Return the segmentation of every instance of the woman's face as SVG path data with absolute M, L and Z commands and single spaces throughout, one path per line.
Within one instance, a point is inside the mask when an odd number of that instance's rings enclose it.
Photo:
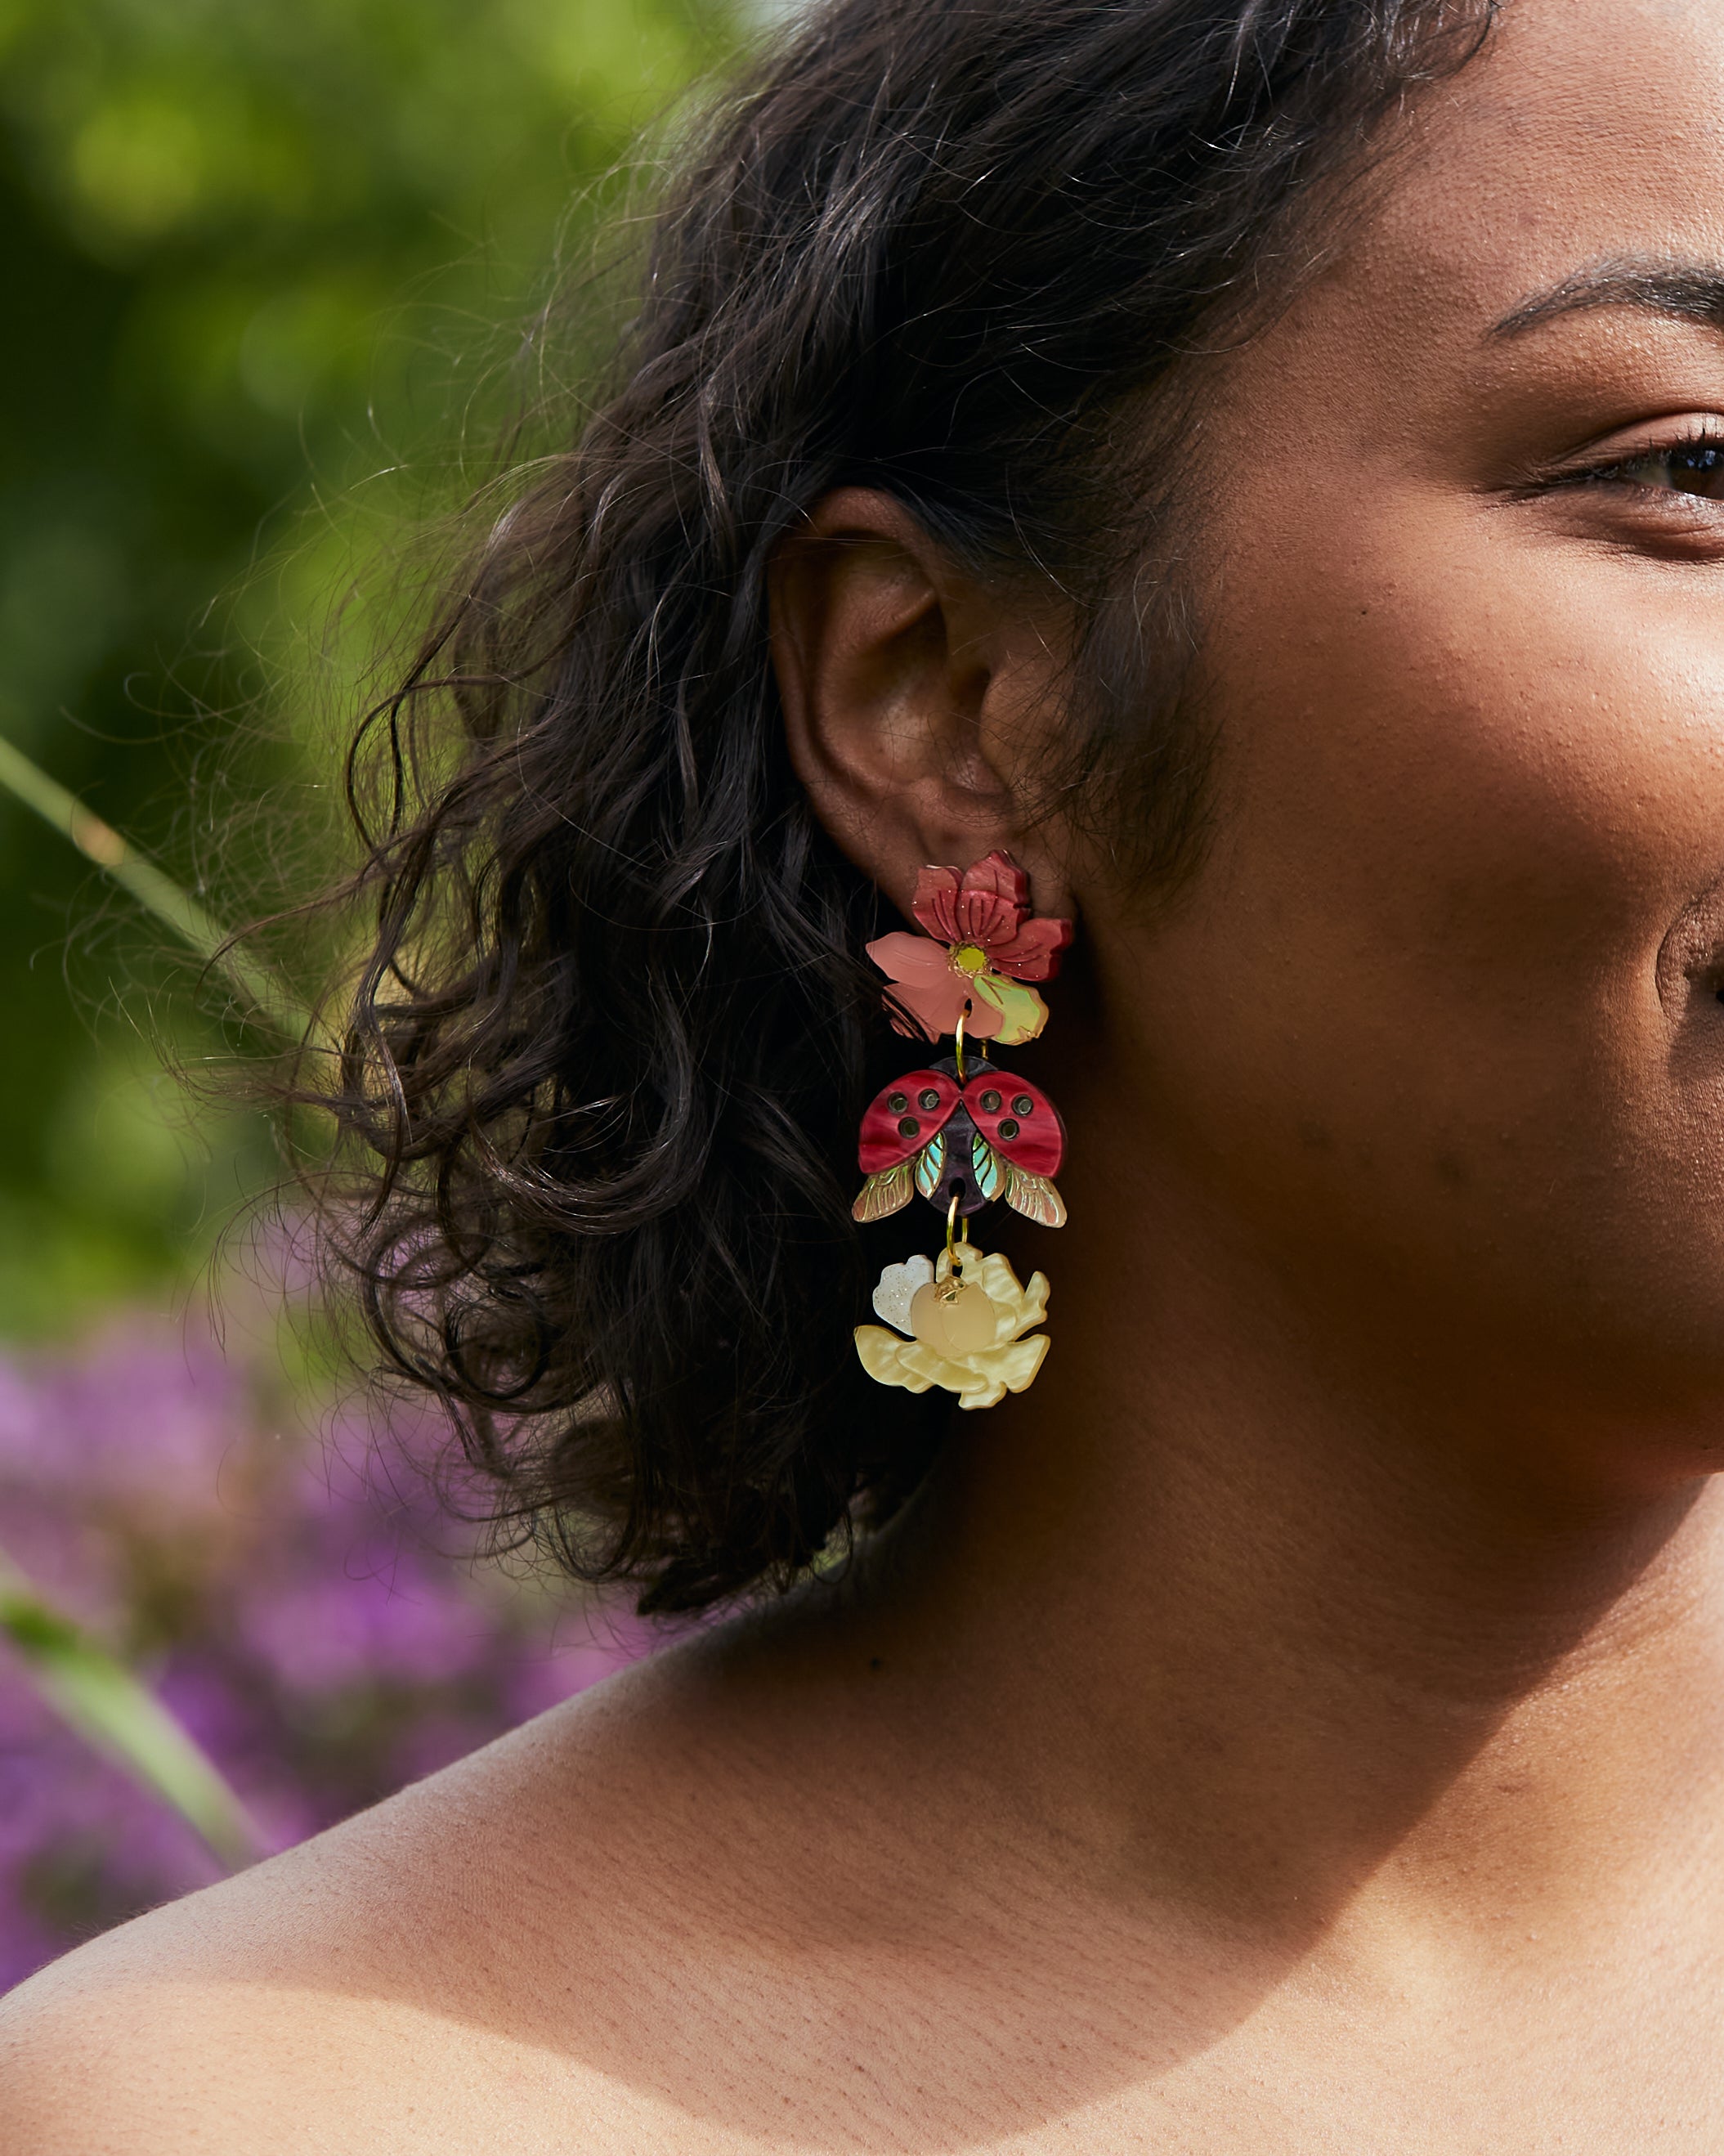
M 1511 0 L 1483 56 L 1414 108 L 1378 207 L 1342 259 L 1227 370 L 1197 446 L 1208 521 L 1205 685 L 1223 736 L 1216 846 L 1183 911 L 1150 937 L 1092 908 L 1087 927 L 1113 1024 L 1126 1029 L 1171 1171 L 1204 1188 L 1283 1279 L 1418 1350 L 1434 1382 L 1459 1358 L 1531 1401 L 1665 1414 L 1685 1443 L 1724 1438 L 1724 0 Z

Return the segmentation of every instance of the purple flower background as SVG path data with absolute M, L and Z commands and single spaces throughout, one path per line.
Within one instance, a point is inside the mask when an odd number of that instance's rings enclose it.
M 381 1435 L 358 1402 L 306 1405 L 284 1378 L 273 1327 L 253 1323 L 244 1342 L 200 1317 L 176 1322 L 139 1317 L 119 1322 L 75 1353 L 0 1359 L 0 1544 L 54 1604 L 129 1661 L 213 1757 L 247 1806 L 267 1849 L 280 1849 L 434 1769 L 607 1674 L 649 1645 L 643 1628 L 472 1559 L 410 1462 L 444 1436 L 429 1413 Z M 14 1649 L 0 1640 L 0 1987 L 108 1925 L 219 1876 L 220 1868 L 189 1826 L 65 1727 L 38 1698 Z

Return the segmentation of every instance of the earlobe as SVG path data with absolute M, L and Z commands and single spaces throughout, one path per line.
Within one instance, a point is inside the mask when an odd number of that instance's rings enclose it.
M 1013 840 L 1013 795 L 986 755 L 985 716 L 998 665 L 983 598 L 903 506 L 880 491 L 852 487 L 824 498 L 803 527 L 782 542 L 771 575 L 771 643 L 793 764 L 826 829 L 846 854 L 901 906 L 907 904 L 919 869 L 929 860 L 972 860 Z

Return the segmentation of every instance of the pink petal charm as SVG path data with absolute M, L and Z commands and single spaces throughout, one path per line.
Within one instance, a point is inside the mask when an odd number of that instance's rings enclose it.
M 960 1017 L 973 1038 L 1031 1039 L 1040 1030 L 1039 1000 L 1031 994 L 1009 1021 L 1000 1008 L 1006 982 L 1047 981 L 1057 970 L 1060 954 L 1073 938 L 1070 921 L 1029 916 L 1029 877 L 998 849 L 961 874 L 954 866 L 929 865 L 918 875 L 911 910 L 926 937 L 896 932 L 867 945 L 868 954 L 893 983 L 892 999 L 932 1040 L 955 1034 Z M 893 1024 L 900 1032 L 911 1032 L 895 1010 Z
M 967 983 L 953 973 L 946 947 L 906 932 L 895 932 L 866 945 L 867 955 L 892 982 L 892 998 L 920 1023 L 931 1041 L 954 1032 L 969 991 Z M 893 1012 L 894 1028 L 902 1034 L 910 1031 Z
M 1024 981 L 1045 981 L 1057 973 L 1060 955 L 1074 938 L 1073 923 L 1067 920 L 1048 918 L 1026 920 L 1010 942 L 991 947 L 988 955 L 993 969 Z
M 955 868 L 929 865 L 921 871 L 911 908 L 916 917 L 926 931 L 949 944 L 974 942 L 986 948 L 1013 940 L 1028 906 L 1028 877 L 1003 854 L 995 852 L 961 875 Z

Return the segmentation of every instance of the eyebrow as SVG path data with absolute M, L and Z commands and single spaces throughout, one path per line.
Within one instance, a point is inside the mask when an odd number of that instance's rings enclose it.
M 1526 299 L 1494 324 L 1486 335 L 1494 339 L 1512 338 L 1560 316 L 1619 305 L 1724 327 L 1724 268 L 1704 264 L 1625 257 L 1598 262 L 1577 272 L 1546 290 Z

